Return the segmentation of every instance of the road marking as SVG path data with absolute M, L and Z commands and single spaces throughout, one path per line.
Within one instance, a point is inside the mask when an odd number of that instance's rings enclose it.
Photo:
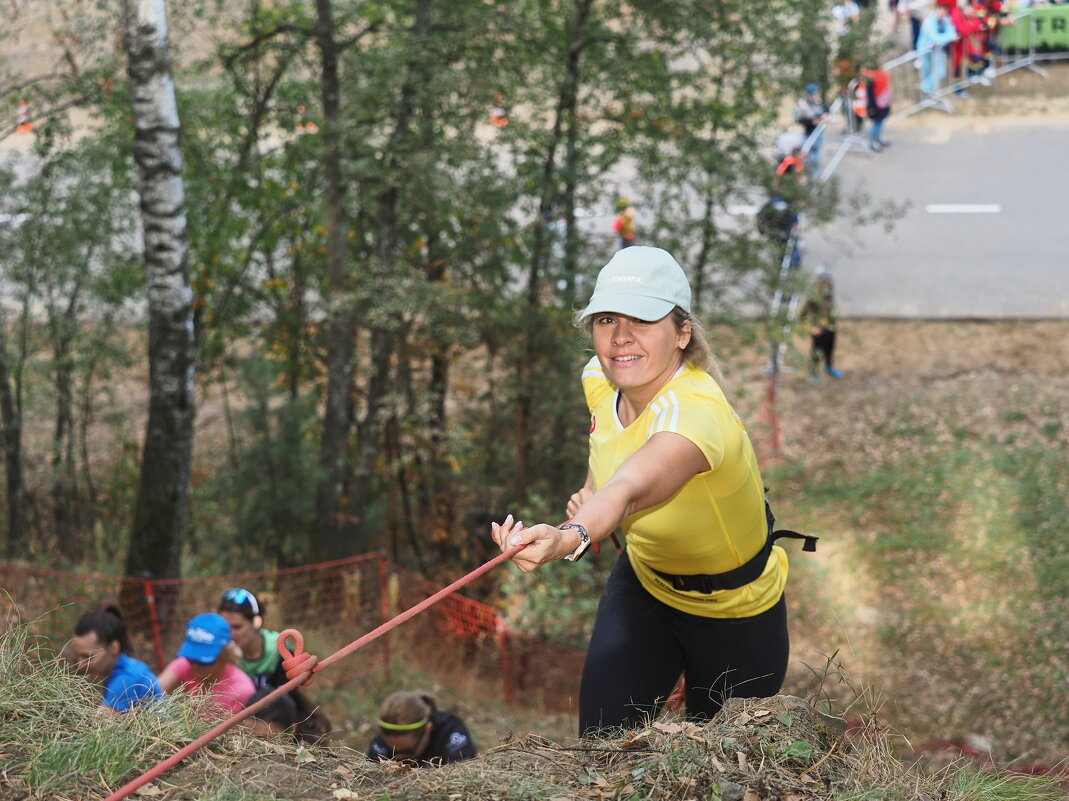
M 926 211 L 930 213 L 1001 213 L 1001 208 L 1000 204 L 985 203 L 975 204 L 958 204 L 949 203 L 945 204 L 927 204 Z

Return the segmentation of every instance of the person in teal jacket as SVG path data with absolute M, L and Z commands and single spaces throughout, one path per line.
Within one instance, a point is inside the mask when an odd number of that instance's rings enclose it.
M 958 34 L 947 13 L 947 7 L 939 5 L 935 7 L 923 21 L 917 41 L 918 61 L 921 73 L 920 84 L 922 92 L 927 96 L 932 95 L 938 88 L 947 73 L 945 46 L 957 39 Z

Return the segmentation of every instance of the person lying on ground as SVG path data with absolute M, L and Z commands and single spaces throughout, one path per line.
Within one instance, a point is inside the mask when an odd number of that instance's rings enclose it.
M 453 713 L 438 710 L 435 698 L 427 693 L 397 691 L 388 696 L 380 706 L 377 724 L 380 731 L 370 744 L 368 756 L 379 761 L 394 760 L 412 763 L 420 767 L 438 766 L 470 759 L 476 756 L 476 747 L 464 723 Z

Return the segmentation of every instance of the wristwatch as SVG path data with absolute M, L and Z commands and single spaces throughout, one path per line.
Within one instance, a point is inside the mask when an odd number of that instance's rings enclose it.
M 585 554 L 591 543 L 591 538 L 583 525 L 569 521 L 558 526 L 559 530 L 572 529 L 578 531 L 580 538 L 580 542 L 574 552 L 564 557 L 565 561 L 576 562 Z

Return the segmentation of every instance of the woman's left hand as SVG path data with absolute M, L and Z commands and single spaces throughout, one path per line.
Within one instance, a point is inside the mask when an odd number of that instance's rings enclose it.
M 521 571 L 530 572 L 546 562 L 555 561 L 572 552 L 575 547 L 569 548 L 571 541 L 575 536 L 571 530 L 561 530 L 549 524 L 539 524 L 525 529 L 521 521 L 514 521 L 510 514 L 501 524 L 491 523 L 491 536 L 503 552 L 523 543 L 526 547 L 513 556 L 512 560 Z

